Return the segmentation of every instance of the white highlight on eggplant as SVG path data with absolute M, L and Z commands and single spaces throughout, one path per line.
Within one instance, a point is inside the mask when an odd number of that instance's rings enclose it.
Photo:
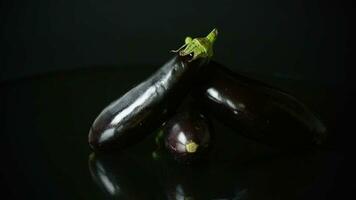
M 208 88 L 206 92 L 208 93 L 209 97 L 210 97 L 215 101 L 219 103 L 221 103 L 225 104 L 228 108 L 233 110 L 234 114 L 238 114 L 241 111 L 245 110 L 246 106 L 242 103 L 236 103 L 230 100 L 229 99 L 222 96 L 217 89 L 213 88 Z
M 101 135 L 99 139 L 99 142 L 103 142 L 109 139 L 113 136 L 115 132 L 115 128 L 112 128 L 105 130 Z
M 235 110 L 237 109 L 237 106 L 234 104 L 235 103 L 227 99 L 226 101 L 227 105 Z
M 221 96 L 218 91 L 214 88 L 209 88 L 207 91 L 207 92 L 210 96 L 214 98 L 214 100 L 218 101 L 219 102 L 223 101 L 222 100 Z
M 178 136 L 178 141 L 183 144 L 186 144 L 187 140 L 187 139 L 184 133 L 182 132 L 180 132 Z
M 175 147 L 176 151 L 181 152 L 185 152 L 186 151 L 186 147 L 185 144 L 178 143 L 177 145 L 176 143 L 176 149 Z
M 110 124 L 112 125 L 116 125 L 117 124 L 124 119 L 129 115 L 136 109 L 139 107 L 148 99 L 153 95 L 155 94 L 156 90 L 156 88 L 155 87 L 151 87 L 145 91 L 138 99 L 129 106 L 124 109 L 117 114 Z

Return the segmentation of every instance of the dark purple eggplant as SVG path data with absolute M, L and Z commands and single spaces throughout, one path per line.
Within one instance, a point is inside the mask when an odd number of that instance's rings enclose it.
M 215 62 L 211 62 L 203 68 L 201 77 L 203 77 L 201 86 L 195 92 L 197 97 L 201 102 L 202 107 L 216 118 L 231 127 L 238 132 L 248 137 L 265 143 L 282 147 L 310 147 L 316 144 L 320 144 L 325 140 L 327 131 L 325 126 L 318 117 L 302 103 L 294 97 L 287 93 L 263 83 L 235 73 Z
M 211 144 L 212 128 L 209 120 L 202 114 L 194 110 L 189 109 L 185 111 L 181 112 L 176 115 L 165 124 L 163 128 L 164 142 L 166 148 L 174 157 L 177 161 L 188 163 L 200 159 L 204 153 L 206 153 Z
M 151 76 L 105 108 L 99 115 L 94 122 L 89 133 L 89 144 L 95 150 L 118 149 L 122 149 L 137 143 L 160 126 L 174 111 L 179 105 L 189 91 L 192 82 L 196 73 L 200 67 L 208 62 L 213 54 L 212 47 L 217 35 L 217 30 L 215 29 L 206 36 L 208 37 L 191 39 L 190 36 L 186 38 L 185 43 L 182 47 L 175 51 L 176 55 Z

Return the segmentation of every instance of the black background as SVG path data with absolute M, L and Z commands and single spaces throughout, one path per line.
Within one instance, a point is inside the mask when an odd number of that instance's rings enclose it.
M 69 1 L 24 1 L 1 1 L 0 19 L 1 29 L 0 79 L 1 83 L 1 142 L 2 156 L 0 177 L 5 194 L 24 199 L 101 199 L 91 182 L 87 167 L 87 155 L 90 151 L 86 142 L 87 129 L 100 110 L 111 101 L 154 71 L 171 56 L 169 50 L 177 48 L 181 45 L 185 36 L 203 36 L 215 27 L 219 29 L 219 35 L 216 43 L 214 59 L 234 70 L 290 91 L 297 95 L 329 122 L 334 132 L 334 145 L 343 153 L 322 156 L 327 159 L 312 165 L 316 168 L 326 163 L 327 169 L 320 170 L 322 175 L 311 184 L 310 190 L 303 188 L 303 195 L 311 194 L 310 199 L 344 199 L 354 190 L 354 184 L 347 182 L 355 176 L 346 156 L 354 149 L 352 137 L 353 129 L 352 107 L 354 94 L 353 65 L 351 61 L 351 22 L 352 4 L 345 1 L 289 0 L 263 1 L 259 0 L 241 1 L 226 0 L 214 1 L 92 1 L 77 0 Z M 292 161 L 272 163 L 271 167 L 299 163 Z M 251 180 L 262 181 L 253 176 Z M 291 171 L 299 169 L 296 165 Z M 256 166 L 264 169 L 263 164 Z
M 288 78 L 314 80 L 332 84 L 344 83 L 347 75 L 346 59 L 351 46 L 349 42 L 351 37 L 350 26 L 351 3 L 343 1 L 292 0 L 286 1 L 279 0 L 269 1 L 254 0 L 246 1 L 223 0 L 217 1 L 104 1 L 106 2 L 77 0 L 71 1 L 22 1 L 2 1 L 1 20 L 2 48 L 6 54 L 2 54 L 0 80 L 6 80 L 49 71 L 115 64 L 122 66 L 129 64 L 141 64 L 162 63 L 167 57 L 167 52 L 180 46 L 184 37 L 188 35 L 195 36 L 204 35 L 216 26 L 221 32 L 216 47 L 216 59 L 233 68 L 248 72 L 265 73 L 269 76 L 284 76 Z

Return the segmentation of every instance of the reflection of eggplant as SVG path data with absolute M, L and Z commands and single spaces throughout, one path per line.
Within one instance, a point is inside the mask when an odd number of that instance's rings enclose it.
M 305 197 L 312 191 L 319 195 L 319 191 L 327 191 L 333 180 L 333 173 L 329 174 L 330 166 L 324 167 L 330 161 L 327 153 L 317 151 L 313 152 L 309 152 L 295 155 L 286 154 L 269 159 L 259 159 L 253 160 L 242 165 L 234 162 L 224 163 L 212 163 L 201 165 L 186 166 L 177 164 L 164 159 L 155 161 L 138 159 L 133 161 L 130 157 L 122 155 L 116 156 L 108 156 L 102 155 L 90 157 L 89 162 L 90 171 L 94 180 L 108 196 L 114 199 L 156 199 L 175 200 L 186 199 L 195 200 L 218 199 L 240 200 L 255 199 L 296 199 L 296 197 Z M 316 199 L 324 194 L 322 192 Z M 338 154 L 333 156 L 337 158 Z
M 273 144 L 285 147 L 292 146 L 308 146 L 321 143 L 324 139 L 326 134 L 326 129 L 322 122 L 304 105 L 296 99 L 290 95 L 277 89 L 273 88 L 262 83 L 234 73 L 215 62 L 212 62 L 203 68 L 204 78 L 202 86 L 197 92 L 197 96 L 201 101 L 205 110 L 211 113 L 218 119 L 246 136 L 259 140 L 266 143 Z
M 120 98 L 112 103 L 101 112 L 94 122 L 89 133 L 89 144 L 94 150 L 98 150 L 114 148 L 124 148 L 139 141 L 150 133 L 165 121 L 170 114 L 175 110 L 189 90 L 192 81 L 195 74 L 202 65 L 209 61 L 212 55 L 212 46 L 218 32 L 214 29 L 207 37 L 192 39 L 188 37 L 184 46 L 175 52 L 178 54 L 170 60 L 148 79 L 133 88 Z
M 188 166 L 182 165 L 178 165 L 173 162 L 166 162 L 162 161 L 159 166 L 162 169 L 157 170 L 159 179 L 162 186 L 167 200 L 178 200 L 183 199 L 194 200 L 217 199 L 246 200 L 247 194 L 247 189 L 241 187 L 240 182 L 237 177 L 238 174 L 236 170 L 231 171 L 230 166 L 228 169 L 230 170 L 227 174 L 226 171 L 215 167 L 211 168 L 208 164 Z
M 93 179 L 100 188 L 105 192 L 108 197 L 115 199 L 141 200 L 142 199 L 157 199 L 157 193 L 155 193 L 156 188 L 158 184 L 155 184 L 155 178 L 144 172 L 144 170 L 130 158 L 119 155 L 114 157 L 113 155 L 108 156 L 91 154 L 89 158 L 89 168 Z
M 199 159 L 207 151 L 210 146 L 211 138 L 211 126 L 207 118 L 203 115 L 192 109 L 188 109 L 176 115 L 164 125 L 163 129 L 165 140 L 165 145 L 169 152 L 179 161 L 188 162 Z
M 180 182 L 182 183 L 178 183 L 170 185 L 166 185 L 167 188 L 166 191 L 167 200 L 196 200 L 213 199 L 246 200 L 247 198 L 247 189 L 241 189 L 235 186 L 237 188 L 233 188 L 233 185 L 229 185 L 229 188 L 224 188 L 221 193 L 213 188 L 199 188 L 199 185 L 198 187 L 192 186 L 192 183 L 184 182 Z

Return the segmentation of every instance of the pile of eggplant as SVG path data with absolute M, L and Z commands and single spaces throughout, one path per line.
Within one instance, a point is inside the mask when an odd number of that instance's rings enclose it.
M 172 154 L 175 159 L 182 161 L 191 161 L 198 158 L 211 147 L 213 130 L 209 117 L 215 118 L 235 130 L 236 134 L 240 134 L 263 143 L 284 147 L 294 146 L 298 147 L 313 146 L 322 144 L 326 136 L 326 129 L 322 122 L 302 103 L 287 93 L 250 78 L 242 76 L 231 71 L 220 64 L 211 60 L 213 53 L 213 45 L 219 32 L 215 29 L 205 37 L 197 38 L 186 37 L 184 45 L 177 50 L 173 50 L 174 56 L 152 75 L 106 107 L 95 120 L 89 132 L 89 145 L 95 151 L 113 151 L 122 150 L 134 145 L 159 129 L 159 138 L 162 138 L 165 149 Z M 192 105 L 182 105 L 188 97 L 194 100 L 187 103 Z

